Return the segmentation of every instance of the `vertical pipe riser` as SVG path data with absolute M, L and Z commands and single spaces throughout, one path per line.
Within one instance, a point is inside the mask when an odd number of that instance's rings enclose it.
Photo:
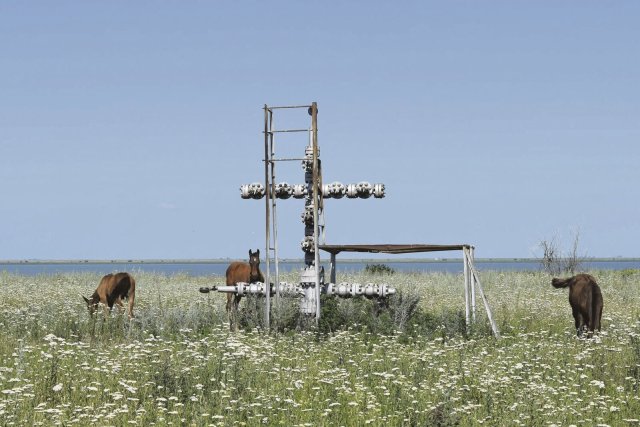
M 320 299 L 320 284 L 319 251 L 318 247 L 319 237 L 319 232 L 318 228 L 319 224 L 318 215 L 318 208 L 321 202 L 319 194 L 319 189 L 320 175 L 318 153 L 317 105 L 314 101 L 311 108 L 312 118 L 313 157 L 313 180 L 312 184 L 313 188 L 313 198 L 314 228 L 313 232 L 314 240 L 314 257 L 315 279 L 316 303 L 316 322 L 318 322 L 321 314 Z
M 270 260 L 271 254 L 270 249 L 271 245 L 270 228 L 271 224 L 270 211 L 270 203 L 269 190 L 271 186 L 269 175 L 269 165 L 271 158 L 269 148 L 269 142 L 271 135 L 269 132 L 270 128 L 270 112 L 267 105 L 265 104 L 264 108 L 265 118 L 264 116 L 265 153 L 264 157 L 265 169 L 265 183 L 264 188 L 266 189 L 265 206 L 265 217 L 266 221 L 265 228 L 265 234 L 266 272 L 266 282 L 270 284 Z M 265 304 L 265 326 L 268 330 L 270 327 L 270 296 L 267 294 Z

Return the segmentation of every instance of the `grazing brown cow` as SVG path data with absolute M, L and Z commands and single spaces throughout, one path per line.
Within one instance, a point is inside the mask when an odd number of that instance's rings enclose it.
M 129 311 L 128 315 L 130 319 L 134 317 L 133 310 L 135 295 L 135 280 L 129 273 L 121 272 L 122 273 L 110 274 L 103 277 L 93 295 L 89 298 L 83 297 L 88 307 L 91 314 L 95 313 L 99 302 L 105 305 L 105 313 L 110 312 L 113 307 L 114 303 L 119 305 L 123 309 L 122 299 L 128 299 L 128 305 Z
M 263 275 L 259 268 L 260 260 L 260 251 L 252 252 L 250 248 L 249 253 L 249 262 L 232 262 L 228 267 L 226 271 L 226 286 L 232 286 L 239 282 L 249 283 L 264 282 L 265 280 Z M 226 310 L 229 316 L 232 329 L 237 329 L 237 325 L 235 319 L 241 296 L 230 293 L 227 293 L 227 299 Z
M 569 287 L 569 300 L 572 310 L 578 337 L 581 336 L 584 328 L 586 328 L 590 337 L 596 328 L 600 332 L 603 306 L 603 299 L 601 291 L 595 280 L 591 275 L 585 274 L 579 274 L 569 278 L 565 279 L 552 278 L 552 285 L 556 288 L 564 288 Z

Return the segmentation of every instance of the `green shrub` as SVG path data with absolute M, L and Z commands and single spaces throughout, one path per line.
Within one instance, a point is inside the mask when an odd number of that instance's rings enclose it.
M 365 273 L 372 274 L 394 274 L 395 270 L 387 265 L 385 264 L 367 264 L 364 269 Z

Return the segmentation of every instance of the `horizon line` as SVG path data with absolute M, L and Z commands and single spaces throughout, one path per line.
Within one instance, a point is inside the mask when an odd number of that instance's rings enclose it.
M 156 259 L 149 259 L 12 259 L 0 260 L 0 265 L 39 264 L 220 264 L 243 259 L 236 258 L 186 259 L 168 258 Z M 438 263 L 461 262 L 462 258 L 451 257 L 433 258 L 411 258 L 403 257 L 401 258 L 342 258 L 337 262 L 348 263 L 410 263 L 414 262 L 423 263 Z M 522 262 L 541 262 L 541 258 L 529 257 L 488 257 L 484 258 L 475 258 L 474 261 L 478 263 L 497 262 L 509 263 Z M 640 262 L 640 257 L 618 257 L 588 257 L 578 258 L 582 262 Z M 304 263 L 304 258 L 279 258 L 278 263 Z M 272 257 L 269 262 L 275 262 Z

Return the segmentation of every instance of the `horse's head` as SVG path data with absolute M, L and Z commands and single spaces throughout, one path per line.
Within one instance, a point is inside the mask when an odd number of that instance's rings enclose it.
M 261 280 L 261 273 L 259 268 L 260 262 L 260 253 L 259 249 L 255 252 L 249 251 L 250 278 L 250 282 L 255 282 Z
M 99 300 L 99 298 L 96 298 L 95 295 L 90 298 L 85 298 L 87 297 L 82 296 L 87 305 L 88 310 L 91 316 L 92 315 L 96 312 L 98 306 Z

